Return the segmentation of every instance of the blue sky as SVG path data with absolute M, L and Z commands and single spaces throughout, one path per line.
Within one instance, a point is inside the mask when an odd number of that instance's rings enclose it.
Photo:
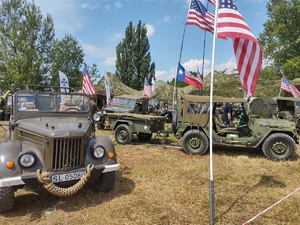
M 166 81 L 173 79 L 176 73 L 176 69 L 180 56 L 180 51 L 189 4 L 189 0 L 34 0 L 35 4 L 39 6 L 43 15 L 49 14 L 53 17 L 55 29 L 56 38 L 62 39 L 66 33 L 70 34 L 80 42 L 85 55 L 85 60 L 88 65 L 96 64 L 102 76 L 105 71 L 115 73 L 115 53 L 117 44 L 121 42 L 125 35 L 125 30 L 131 20 L 135 27 L 140 19 L 146 25 L 150 44 L 150 51 L 152 59 L 156 66 L 156 79 Z M 192 71 L 196 71 L 198 66 L 200 71 L 202 70 L 203 47 L 205 32 L 198 27 L 190 25 L 186 27 L 183 49 L 181 55 L 180 63 L 188 70 Z M 258 37 L 259 33 L 263 32 L 263 23 L 267 22 L 266 7 L 268 0 L 234 0 L 235 4 L 255 36 Z M 222 71 L 226 69 L 230 72 L 236 68 L 236 64 L 231 40 L 227 40 L 216 39 L 215 51 L 214 70 Z M 207 32 L 204 65 L 204 76 L 211 71 L 213 35 Z M 214 7 L 210 4 L 208 8 L 214 14 Z

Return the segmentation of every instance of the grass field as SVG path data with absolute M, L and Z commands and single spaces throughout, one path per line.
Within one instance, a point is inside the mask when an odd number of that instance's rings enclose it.
M 158 224 L 162 225 L 171 224 L 196 224 L 205 225 L 210 224 L 210 202 L 209 198 L 210 168 L 210 155 L 197 156 L 187 155 L 177 148 L 160 147 L 147 144 L 143 145 L 115 145 L 121 169 L 118 171 L 115 189 L 109 193 L 97 193 L 92 186 L 88 186 L 72 197 L 62 198 L 54 196 L 42 190 L 37 193 L 19 189 L 15 194 L 15 210 L 0 215 L 0 224 L 4 225 L 23 224 L 43 224 L 47 225 L 80 224 L 111 225 L 126 224 Z M 213 172 L 215 197 L 214 208 L 215 224 L 233 225 L 242 224 L 249 220 L 280 200 L 284 200 L 260 215 L 248 224 L 259 225 L 272 225 L 276 224 L 287 225 L 299 224 L 300 212 L 300 192 L 296 192 L 284 199 L 283 198 L 300 187 L 300 175 L 299 152 L 293 160 L 284 162 L 275 162 L 267 160 L 260 150 L 213 149 Z M 101 134 L 108 135 L 114 140 L 112 131 L 101 131 Z

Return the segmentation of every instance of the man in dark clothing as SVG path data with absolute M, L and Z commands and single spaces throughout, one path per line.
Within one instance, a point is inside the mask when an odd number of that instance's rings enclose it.
M 224 109 L 223 113 L 222 118 L 224 124 L 226 125 L 230 125 L 232 118 L 232 111 L 233 111 L 232 107 L 232 103 L 227 103 L 229 102 L 223 104 L 223 111 Z
M 2 122 L 5 118 L 5 101 L 3 97 L 1 95 L 0 104 L 0 119 Z

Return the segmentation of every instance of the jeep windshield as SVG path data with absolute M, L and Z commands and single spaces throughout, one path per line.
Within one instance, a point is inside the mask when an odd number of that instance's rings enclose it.
M 111 103 L 111 105 L 127 106 L 132 106 L 134 107 L 136 103 L 136 100 L 135 99 L 131 99 L 120 97 L 117 97 L 113 98 L 113 99 Z
M 29 117 L 48 116 L 63 116 L 66 114 L 70 116 L 75 114 L 82 115 L 87 115 L 90 111 L 90 100 L 89 96 L 81 93 L 74 93 L 68 94 L 57 92 L 59 93 L 48 92 L 50 93 L 44 92 L 42 93 L 36 92 L 20 91 L 15 94 L 13 101 L 14 109 L 14 115 L 15 119 L 25 118 Z

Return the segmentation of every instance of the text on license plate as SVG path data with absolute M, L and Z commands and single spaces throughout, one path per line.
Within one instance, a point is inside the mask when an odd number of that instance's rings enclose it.
M 52 175 L 51 178 L 51 182 L 54 183 L 62 182 L 67 181 L 77 180 L 82 179 L 80 178 L 86 174 L 86 171 L 80 171 L 82 172 L 77 172 L 62 174 Z

